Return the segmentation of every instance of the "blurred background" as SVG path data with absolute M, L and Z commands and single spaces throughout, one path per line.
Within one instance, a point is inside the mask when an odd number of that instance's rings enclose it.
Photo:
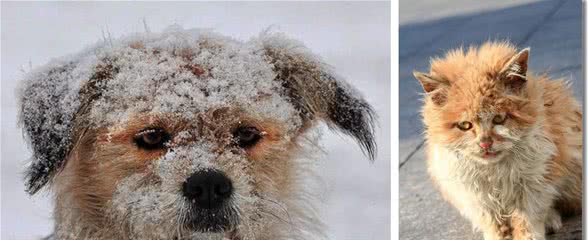
M 448 50 L 462 46 L 477 45 L 488 40 L 509 40 L 521 48 L 531 47 L 529 70 L 538 73 L 547 72 L 553 78 L 565 77 L 571 81 L 575 95 L 579 100 L 583 100 L 584 81 L 582 73 L 583 61 L 582 34 L 582 2 L 578 0 L 558 0 L 544 1 L 526 0 L 484 1 L 450 0 L 400 0 L 399 58 L 399 133 L 400 137 L 399 170 L 400 197 L 399 201 L 400 227 L 400 239 L 407 240 L 461 240 L 482 239 L 481 234 L 474 233 L 470 223 L 460 216 L 456 210 L 442 200 L 440 195 L 431 183 L 426 171 L 420 112 L 422 87 L 412 75 L 413 70 L 429 72 L 429 57 L 437 56 Z M 567 221 L 564 228 L 559 234 L 551 235 L 548 239 L 582 239 L 581 217 Z
M 216 3 L 176 2 L 172 3 L 150 2 L 136 3 L 124 2 L 1 2 L 1 169 L 0 173 L 1 185 L 1 239 L 37 239 L 52 232 L 51 197 L 47 191 L 32 197 L 25 195 L 22 179 L 25 164 L 31 153 L 22 139 L 22 132 L 17 126 L 17 109 L 14 89 L 25 72 L 36 66 L 46 63 L 52 58 L 79 51 L 85 46 L 99 41 L 105 33 L 115 37 L 128 33 L 144 31 L 143 20 L 147 23 L 151 31 L 159 31 L 171 24 L 178 24 L 186 28 L 209 28 L 221 33 L 244 41 L 270 26 L 277 31 L 282 31 L 302 41 L 360 90 L 377 111 L 379 124 L 377 132 L 378 156 L 374 163 L 369 163 L 360 150 L 349 138 L 325 131 L 322 143 L 327 154 L 320 164 L 319 174 L 324 176 L 325 183 L 318 207 L 328 227 L 327 232 L 332 239 L 390 239 L 390 6 L 389 2 L 294 2 L 274 3 L 266 2 Z

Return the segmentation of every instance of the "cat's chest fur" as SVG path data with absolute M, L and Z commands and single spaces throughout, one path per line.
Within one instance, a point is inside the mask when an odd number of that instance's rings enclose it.
M 556 189 L 545 180 L 547 168 L 547 162 L 551 160 L 555 151 L 555 145 L 548 139 L 539 135 L 532 135 L 518 145 L 517 150 L 510 153 L 497 163 L 489 164 L 482 164 L 440 144 L 429 144 L 429 170 L 434 179 L 446 196 L 451 198 L 460 205 L 475 209 L 480 208 L 499 217 L 505 216 L 516 210 L 524 209 L 532 211 L 530 201 L 541 201 L 548 196 L 553 196 Z

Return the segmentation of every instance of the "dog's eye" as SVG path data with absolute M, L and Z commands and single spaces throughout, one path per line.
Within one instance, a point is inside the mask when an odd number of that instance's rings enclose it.
M 459 122 L 457 125 L 458 128 L 463 131 L 466 131 L 472 128 L 472 126 L 473 126 L 471 122 L 465 121 L 461 121 L 463 122 Z
M 243 148 L 245 148 L 250 147 L 254 145 L 261 139 L 264 134 L 264 133 L 260 131 L 256 128 L 251 126 L 241 126 L 239 127 L 233 131 L 233 136 L 236 143 L 238 145 Z
M 135 135 L 134 139 L 137 145 L 141 148 L 150 150 L 163 148 L 166 146 L 164 145 L 169 139 L 169 135 L 162 129 L 146 129 Z

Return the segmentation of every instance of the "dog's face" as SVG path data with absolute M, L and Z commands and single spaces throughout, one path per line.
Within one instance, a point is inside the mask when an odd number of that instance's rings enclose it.
M 80 219 L 91 226 L 107 226 L 129 238 L 148 239 L 173 238 L 181 239 L 204 238 L 252 239 L 262 236 L 280 237 L 281 231 L 269 230 L 278 225 L 285 232 L 290 231 L 283 225 L 294 225 L 291 215 L 297 200 L 304 197 L 303 189 L 298 184 L 305 165 L 299 161 L 305 147 L 313 143 L 306 138 L 306 131 L 320 119 L 356 138 L 369 154 L 373 156 L 372 110 L 366 103 L 301 46 L 278 35 L 263 36 L 244 44 L 213 35 L 191 35 L 184 32 L 172 32 L 159 36 L 122 40 L 113 46 L 95 49 L 92 57 L 54 67 L 44 76 L 46 82 L 58 82 L 49 86 L 33 79 L 25 86 L 21 116 L 36 157 L 29 172 L 29 190 L 33 193 L 54 177 L 59 198 L 74 205 Z M 73 110 L 67 109 L 53 119 L 47 113 L 57 109 L 50 104 L 52 98 L 73 99 Z M 51 96 L 39 96 L 40 88 L 50 89 Z M 59 121 L 66 127 L 56 129 L 47 124 Z M 41 140 L 63 143 L 54 145 L 39 144 Z M 78 84 L 72 84 L 76 78 L 82 78 Z
M 255 117 L 239 110 L 233 110 L 229 108 L 215 109 L 199 114 L 198 118 L 190 121 L 182 120 L 179 116 L 160 114 L 148 114 L 134 117 L 129 122 L 116 125 L 88 135 L 89 144 L 79 149 L 77 163 L 72 164 L 74 174 L 84 174 L 72 181 L 80 185 L 73 187 L 83 195 L 93 194 L 91 201 L 79 204 L 95 204 L 97 208 L 105 208 L 114 221 L 124 223 L 135 236 L 158 238 L 176 232 L 178 237 L 198 236 L 202 233 L 221 233 L 227 237 L 251 237 L 263 227 L 279 220 L 288 221 L 285 210 L 281 209 L 284 199 L 296 194 L 290 184 L 295 182 L 296 161 L 292 159 L 299 147 L 295 136 L 282 126 L 290 124 L 269 118 Z M 76 200 L 88 201 L 81 197 Z

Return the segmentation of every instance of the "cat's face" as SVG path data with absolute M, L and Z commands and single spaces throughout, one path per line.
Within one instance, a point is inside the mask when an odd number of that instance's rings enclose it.
M 494 97 L 491 95 L 481 95 L 480 97 L 459 99 L 461 94 L 456 91 L 449 91 L 454 93 L 454 95 L 449 95 L 450 102 L 448 102 L 446 108 L 437 110 L 438 118 L 434 119 L 426 119 L 430 122 L 428 132 L 434 140 L 469 157 L 482 163 L 491 163 L 500 161 L 503 157 L 516 150 L 516 146 L 530 130 L 528 123 L 521 119 L 517 109 L 509 104 L 505 104 L 505 100 L 502 96 Z
M 415 76 L 421 83 L 426 93 L 423 115 L 428 141 L 437 144 L 441 144 L 460 153 L 477 162 L 486 164 L 499 162 L 506 156 L 516 151 L 527 135 L 532 131 L 537 119 L 537 110 L 527 97 L 526 81 L 526 73 L 529 51 L 526 49 L 518 53 L 509 45 L 501 43 L 490 43 L 477 48 L 472 48 L 465 52 L 461 49 L 447 54 L 445 58 L 432 61 L 431 74 L 426 74 L 415 72 Z

